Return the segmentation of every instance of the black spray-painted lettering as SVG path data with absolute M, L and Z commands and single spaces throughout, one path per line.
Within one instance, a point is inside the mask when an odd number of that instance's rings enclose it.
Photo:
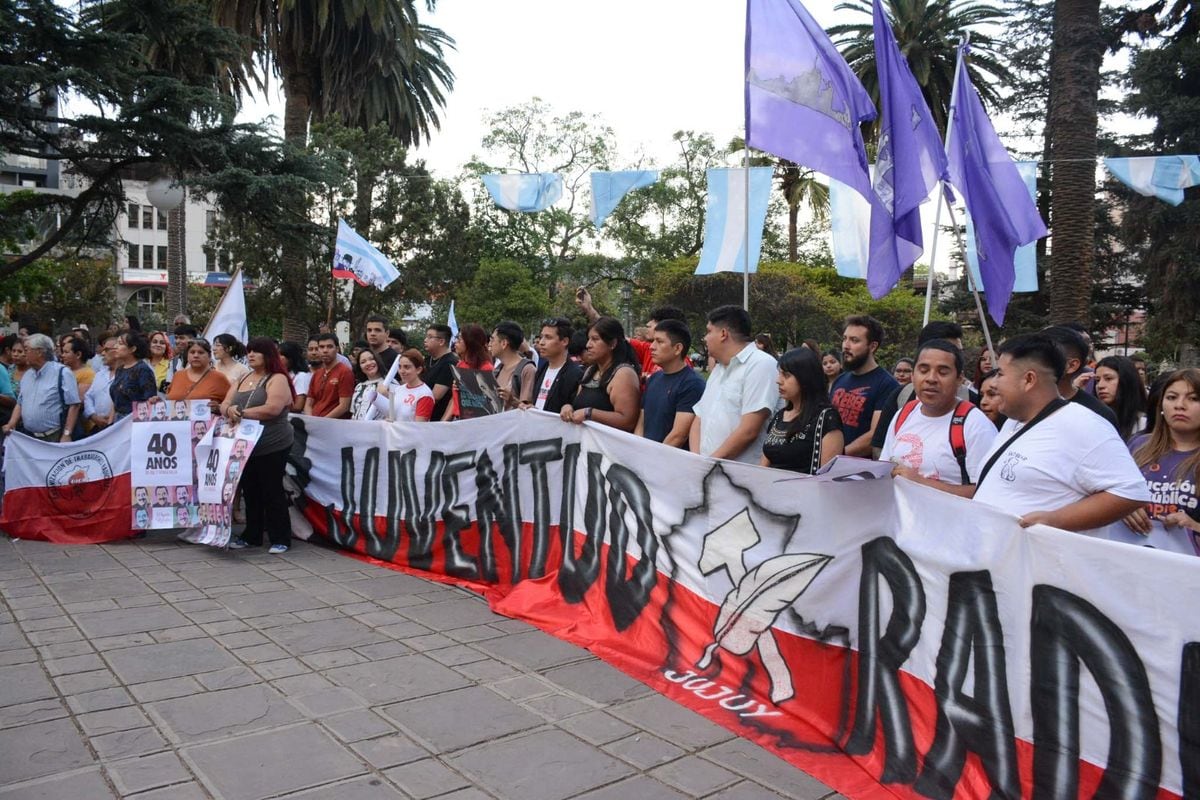
M 951 800 L 963 770 L 968 750 L 976 753 L 992 786 L 991 798 L 1020 798 L 1020 788 L 1013 721 L 1008 690 L 1003 632 L 990 575 L 987 571 L 952 573 L 949 584 L 947 612 L 941 646 L 936 661 L 935 695 L 939 704 L 934 741 L 925 757 L 922 772 L 914 788 L 920 793 L 937 800 Z M 962 690 L 973 658 L 974 697 L 964 694 Z
M 854 726 L 845 748 L 851 755 L 865 755 L 874 749 L 878 719 L 884 734 L 885 760 L 880 782 L 912 783 L 916 777 L 916 752 L 907 704 L 899 680 L 900 668 L 919 640 L 926 609 L 924 590 L 912 561 L 890 538 L 881 537 L 863 545 L 859 598 L 858 692 Z M 887 582 L 892 598 L 892 611 L 885 633 L 880 637 L 880 580 L 881 576 Z
M 654 533 L 649 491 L 634 472 L 621 465 L 612 465 L 607 475 L 610 485 L 609 497 L 611 508 L 609 519 L 610 541 L 606 574 L 606 592 L 610 612 L 617 630 L 625 630 L 635 621 L 649 601 L 651 593 L 657 581 L 656 563 L 657 539 Z M 636 537 L 642 555 L 626 581 L 626 554 L 629 537 L 629 531 L 625 516 L 626 509 L 631 512 L 636 524 Z
M 579 603 L 599 575 L 599 553 L 605 530 L 605 518 L 607 507 L 607 496 L 604 490 L 604 479 L 601 467 L 602 457 L 600 453 L 587 453 L 587 492 L 584 516 L 584 536 L 581 553 L 576 556 L 572 529 L 560 524 L 563 538 L 563 551 L 558 583 L 565 599 L 570 603 Z M 572 501 L 564 491 L 564 504 Z M 571 460 L 577 459 L 577 451 Z
M 1179 755 L 1182 777 L 1183 798 L 1200 797 L 1200 642 L 1189 642 L 1182 649 L 1179 701 L 1178 707 Z
M 1161 767 L 1162 751 L 1157 718 L 1145 668 L 1127 636 L 1091 603 L 1063 589 L 1046 585 L 1034 586 L 1031 622 L 1031 693 L 1035 748 L 1033 765 L 1034 797 L 1038 800 L 1076 800 L 1079 786 L 1080 730 L 1079 709 L 1080 661 L 1091 672 L 1105 704 L 1109 725 L 1109 746 L 1105 771 L 1094 796 L 1127 800 L 1150 800 L 1156 796 Z

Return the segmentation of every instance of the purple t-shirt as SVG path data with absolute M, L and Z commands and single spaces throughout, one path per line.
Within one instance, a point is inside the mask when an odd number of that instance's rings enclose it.
M 1188 451 L 1171 450 L 1158 460 L 1141 467 L 1152 499 L 1147 506 L 1147 512 L 1153 518 L 1160 517 L 1179 511 L 1184 511 L 1194 518 L 1200 513 L 1200 500 L 1194 475 L 1178 475 L 1177 471 L 1180 464 L 1195 454 L 1196 450 Z M 1148 441 L 1151 436 L 1144 434 L 1133 438 L 1129 445 L 1130 452 L 1134 453 Z M 1192 536 L 1192 545 L 1200 556 L 1200 543 Z

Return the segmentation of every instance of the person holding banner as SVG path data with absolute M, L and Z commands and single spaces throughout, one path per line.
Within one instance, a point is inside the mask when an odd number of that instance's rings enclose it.
M 628 432 L 634 432 L 640 416 L 640 383 L 636 355 L 626 339 L 622 325 L 612 317 L 600 317 L 589 326 L 587 343 L 584 354 L 584 362 L 587 366 L 572 404 L 565 404 L 559 412 L 564 421 L 580 424 L 586 421 L 593 421 Z
M 128 331 L 117 336 L 114 351 L 115 374 L 109 388 L 114 410 L 108 424 L 132 414 L 134 403 L 141 403 L 157 398 L 158 390 L 154 371 L 146 362 L 149 352 L 149 345 L 145 337 L 139 333 Z
M 430 421 L 435 403 L 433 391 L 424 382 L 424 372 L 425 360 L 421 353 L 414 348 L 408 348 L 398 356 L 399 362 L 397 373 L 400 384 L 381 381 L 377 388 L 377 395 L 374 400 L 377 417 L 383 417 L 389 421 L 426 422 Z
M 1173 373 L 1166 379 L 1159 410 L 1151 409 L 1160 417 L 1152 433 L 1135 437 L 1129 447 L 1145 479 L 1152 498 L 1148 505 L 1135 511 L 1125 518 L 1125 524 L 1136 533 L 1148 535 L 1155 520 L 1169 530 L 1176 527 L 1186 536 L 1193 552 L 1200 556 L 1200 408 L 1200 369 L 1186 368 Z
M 1058 391 L 1069 362 L 1065 353 L 1045 332 L 1011 337 L 999 347 L 996 386 L 1002 400 L 1002 411 L 1009 418 L 996 438 L 979 472 L 974 499 L 1020 517 L 1020 525 L 1044 524 L 1070 531 L 1105 536 L 1107 527 L 1125 518 L 1151 499 L 1145 479 L 1110 422 L 1077 403 L 1065 401 Z
M 211 346 L 207 340 L 201 338 L 194 338 L 188 343 L 186 352 L 187 368 L 175 373 L 167 392 L 167 400 L 180 401 L 208 399 L 213 410 L 217 409 L 228 393 L 230 386 L 229 380 L 212 366 Z
M 5 435 L 16 429 L 42 441 L 70 442 L 81 410 L 81 401 L 74 376 L 66 366 L 53 360 L 54 342 L 44 334 L 33 334 L 26 339 L 25 346 L 28 369 L 21 378 L 18 400 L 10 419 L 3 429 Z
M 488 335 L 482 327 L 472 322 L 462 327 L 454 343 L 454 351 L 460 359 L 456 365 L 459 369 L 470 369 L 486 371 L 493 371 L 493 366 L 488 348 Z M 451 391 L 451 399 L 441 421 L 457 419 L 461 414 L 459 388 L 451 373 L 452 386 Z
M 378 387 L 382 380 L 385 368 L 379 356 L 370 349 L 363 349 L 357 356 L 354 370 L 356 381 L 351 397 L 350 408 L 350 418 L 354 420 L 371 420 L 377 418 L 378 414 L 374 402 L 378 393 Z
M 283 481 L 287 457 L 293 443 L 293 429 L 288 418 L 294 395 L 294 390 L 274 341 L 265 337 L 255 337 L 247 344 L 247 356 L 250 372 L 231 388 L 221 406 L 221 412 L 234 426 L 244 419 L 261 421 L 262 432 L 244 467 L 241 480 L 246 511 L 246 525 L 242 537 L 229 542 L 232 549 L 262 546 L 264 531 L 270 540 L 269 554 L 285 553 L 290 547 L 291 527 Z
M 844 451 L 844 439 L 837 414 L 828 399 L 825 374 L 816 352 L 804 346 L 785 352 L 778 361 L 777 391 L 787 406 L 776 412 L 768 424 L 762 452 L 761 465 L 813 475 L 825 464 Z

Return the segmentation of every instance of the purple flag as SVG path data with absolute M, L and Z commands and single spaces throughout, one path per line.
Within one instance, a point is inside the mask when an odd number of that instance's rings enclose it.
M 919 207 L 929 196 L 936 183 L 946 176 L 947 159 L 932 115 L 906 60 L 899 50 L 880 0 L 874 0 L 874 43 L 882 116 L 873 186 L 879 202 L 873 207 L 872 240 L 867 279 L 869 292 L 876 298 L 883 296 L 895 286 L 903 272 L 919 258 L 924 249 Z
M 869 198 L 871 190 L 867 158 L 859 127 L 861 122 L 875 119 L 876 112 L 870 97 L 822 29 L 797 0 L 747 0 L 745 109 L 747 145 L 811 168 L 836 179 Z
M 1047 234 L 1046 228 L 1019 172 L 995 131 L 970 80 L 964 61 L 966 46 L 959 48 L 959 65 L 948 150 L 950 181 L 961 194 L 974 223 L 979 266 L 990 313 L 997 323 L 1002 325 L 1015 280 L 1014 254 L 1018 247 L 1033 242 Z

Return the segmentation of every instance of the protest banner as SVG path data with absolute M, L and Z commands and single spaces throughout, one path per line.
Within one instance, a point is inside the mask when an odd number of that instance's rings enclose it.
M 199 466 L 196 493 L 198 504 L 198 526 L 187 531 L 182 538 L 194 543 L 220 547 L 228 545 L 232 532 L 232 512 L 237 487 L 243 473 L 245 463 L 262 433 L 262 424 L 255 420 L 243 420 L 236 425 L 223 418 L 218 417 L 196 445 L 196 461 Z
M 208 401 L 203 400 L 190 402 L 181 400 L 134 404 L 130 434 L 132 510 L 132 527 L 137 530 L 184 528 L 198 523 L 198 507 L 195 495 L 196 475 L 194 448 L 211 423 L 212 415 Z
M 1200 794 L 1200 622 L 1191 611 L 1200 599 L 1197 559 L 1039 527 L 1024 529 L 1003 511 L 884 475 L 877 463 L 849 459 L 828 476 L 812 477 L 704 458 L 596 425 L 575 426 L 531 410 L 438 427 L 300 419 L 293 463 L 307 499 L 305 514 L 318 534 L 355 553 L 481 591 L 494 609 L 585 647 L 620 669 L 742 736 L 757 742 L 851 797 L 1180 797 Z

